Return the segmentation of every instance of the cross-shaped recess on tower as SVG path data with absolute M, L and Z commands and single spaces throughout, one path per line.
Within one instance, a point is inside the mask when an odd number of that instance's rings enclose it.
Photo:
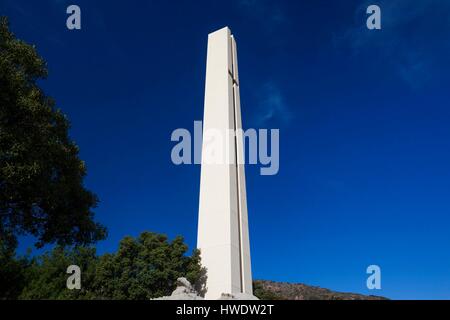
M 237 81 L 234 77 L 234 76 L 230 70 L 228 70 L 228 74 L 229 74 L 233 82 L 233 85 L 239 86 L 239 85 Z

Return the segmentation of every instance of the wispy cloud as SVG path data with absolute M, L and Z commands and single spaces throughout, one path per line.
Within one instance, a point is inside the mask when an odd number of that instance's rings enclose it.
M 261 127 L 270 127 L 288 125 L 291 121 L 293 116 L 291 112 L 285 102 L 285 100 L 277 86 L 272 82 L 264 85 L 261 90 L 260 100 L 258 106 L 258 115 L 256 118 L 256 124 Z

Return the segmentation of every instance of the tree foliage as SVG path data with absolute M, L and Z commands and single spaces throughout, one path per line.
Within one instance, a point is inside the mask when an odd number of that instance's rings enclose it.
M 96 248 L 84 247 L 77 247 L 70 249 L 58 246 L 51 251 L 33 259 L 25 270 L 25 286 L 17 298 L 24 299 L 88 299 L 95 298 L 95 294 L 92 290 L 91 282 L 95 280 L 95 274 L 97 263 Z M 81 279 L 86 285 L 82 286 L 80 290 L 68 290 L 66 284 L 67 278 L 71 275 L 66 273 L 67 268 L 71 265 L 76 265 L 80 267 L 82 271 Z
M 190 257 L 185 255 L 188 249 L 182 237 L 177 237 L 170 243 L 165 235 L 147 232 L 143 232 L 137 239 L 126 237 L 122 240 L 116 254 L 106 254 L 100 258 L 98 266 L 95 287 L 100 297 L 115 299 L 127 299 L 140 300 L 169 295 L 174 290 L 177 278 L 186 277 L 194 284 L 200 276 L 201 271 L 197 251 Z
M 98 299 L 145 300 L 170 294 L 175 288 L 177 277 L 187 277 L 193 284 L 198 283 L 203 273 L 200 263 L 199 252 L 195 249 L 191 256 L 186 255 L 188 248 L 181 236 L 169 241 L 165 235 L 147 232 L 143 232 L 138 238 L 126 237 L 121 241 L 117 252 L 98 256 L 95 249 L 90 247 L 81 247 L 65 248 L 57 246 L 52 251 L 31 259 L 23 258 L 16 259 L 9 255 L 7 261 L 11 267 L 8 274 L 16 274 L 15 278 L 6 285 L 4 292 L 0 291 L 0 299 Z M 69 275 L 66 271 L 69 265 L 78 265 L 81 269 L 81 290 L 69 290 L 66 286 L 66 282 Z M 4 272 L 0 269 L 0 278 Z
M 26 284 L 25 274 L 29 266 L 29 260 L 27 257 L 15 258 L 15 251 L 16 243 L 13 243 L 0 240 L 0 300 L 5 299 L 14 299 L 18 297 Z
M 18 234 L 28 233 L 33 235 L 38 239 L 37 246 L 41 246 L 46 243 L 56 243 L 60 245 L 89 244 L 105 237 L 106 231 L 104 227 L 93 221 L 93 209 L 97 203 L 97 197 L 83 186 L 83 180 L 86 174 L 85 163 L 78 158 L 78 147 L 68 136 L 69 122 L 64 114 L 55 106 L 55 102 L 39 88 L 37 81 L 47 76 L 46 62 L 39 56 L 34 47 L 18 39 L 9 30 L 7 18 L 1 17 L 0 22 L 0 239 L 5 243 L 12 243 Z

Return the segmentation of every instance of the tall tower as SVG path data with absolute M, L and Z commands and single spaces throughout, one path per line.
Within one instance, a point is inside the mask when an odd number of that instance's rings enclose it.
M 218 299 L 222 293 L 235 294 L 244 294 L 244 296 L 252 296 L 252 282 L 249 239 L 244 162 L 244 151 L 241 118 L 236 43 L 229 28 L 225 27 L 208 35 L 208 42 L 203 126 L 203 137 L 198 230 L 198 242 L 197 246 L 201 251 L 202 264 L 206 269 L 207 274 L 205 299 Z M 217 161 L 217 154 L 223 154 L 224 161 Z M 211 160 L 212 153 L 216 156 L 215 160 Z

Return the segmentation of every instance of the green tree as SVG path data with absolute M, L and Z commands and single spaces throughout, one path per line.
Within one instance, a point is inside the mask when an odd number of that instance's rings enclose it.
M 22 291 L 26 284 L 26 271 L 29 266 L 29 259 L 26 257 L 16 258 L 15 251 L 17 244 L 16 242 L 9 242 L 0 240 L 0 300 L 7 299 L 17 299 L 19 295 Z
M 204 272 L 200 264 L 199 252 L 195 249 L 191 256 L 186 255 L 188 249 L 181 236 L 169 242 L 165 235 L 147 232 L 143 232 L 138 238 L 126 237 L 121 241 L 117 252 L 97 257 L 95 249 L 86 247 L 57 247 L 50 252 L 33 259 L 22 269 L 22 283 L 26 283 L 18 298 L 23 299 L 103 299 L 144 300 L 170 294 L 175 288 L 177 277 L 186 277 L 193 283 L 199 283 Z M 78 265 L 81 270 L 81 290 L 70 290 L 66 288 L 66 281 L 69 276 L 66 272 L 68 265 Z
M 97 263 L 98 261 L 95 248 L 85 247 L 64 248 L 58 246 L 51 251 L 33 259 L 25 271 L 25 280 L 26 284 L 23 290 L 19 296 L 20 299 L 94 299 L 98 297 L 92 286 L 92 284 L 95 280 Z M 67 278 L 71 275 L 66 273 L 67 269 L 71 265 L 76 265 L 80 267 L 82 285 L 80 290 L 69 290 L 66 285 Z
M 121 241 L 117 254 L 107 254 L 101 257 L 98 266 L 96 280 L 94 285 L 99 298 L 143 300 L 168 295 L 175 289 L 177 277 L 186 277 L 194 284 L 199 282 L 203 273 L 200 263 L 199 252 L 194 250 L 192 257 L 186 256 L 187 246 L 183 241 L 183 237 L 176 237 L 171 243 L 165 235 L 148 232 L 144 232 L 136 239 L 127 236 Z
M 39 88 L 37 81 L 48 76 L 45 61 L 39 56 L 34 47 L 18 39 L 9 31 L 8 22 L 5 17 L 0 17 L 0 242 L 9 243 L 19 234 L 28 233 L 34 235 L 38 240 L 36 244 L 39 247 L 46 243 L 55 243 L 62 245 L 89 244 L 106 237 L 106 229 L 94 221 L 92 208 L 97 204 L 97 197 L 83 186 L 83 180 L 86 174 L 85 163 L 78 158 L 78 147 L 68 136 L 69 123 L 66 117 L 55 105 L 54 101 Z

